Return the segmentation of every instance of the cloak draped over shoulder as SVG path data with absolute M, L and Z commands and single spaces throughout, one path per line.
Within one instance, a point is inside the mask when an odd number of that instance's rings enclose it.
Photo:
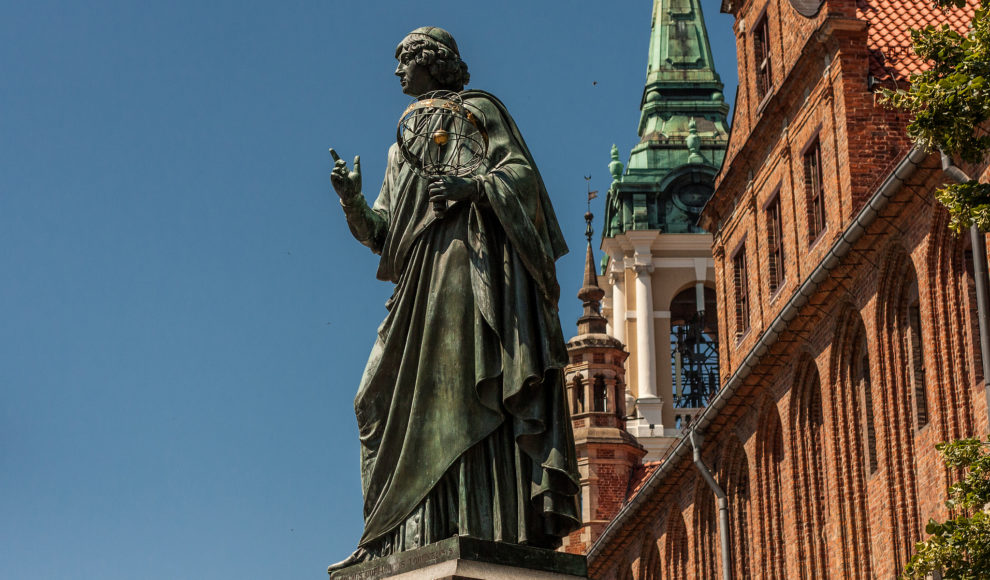
M 561 537 L 580 526 L 577 504 L 578 480 L 575 454 L 562 377 L 567 355 L 557 312 L 558 288 L 554 262 L 567 251 L 543 181 L 517 127 L 501 102 L 485 91 L 460 92 L 464 105 L 475 111 L 490 139 L 486 157 L 474 176 L 480 183 L 480 199 L 453 205 L 439 218 L 429 203 L 426 179 L 416 174 L 393 144 L 380 195 L 370 209 L 363 201 L 343 203 L 353 235 L 381 256 L 378 277 L 396 284 L 354 402 L 360 433 L 365 529 L 359 544 L 377 556 L 408 549 L 458 534 L 499 541 L 555 547 Z

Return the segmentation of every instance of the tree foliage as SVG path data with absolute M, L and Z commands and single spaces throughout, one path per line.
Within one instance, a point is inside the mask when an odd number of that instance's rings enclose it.
M 965 469 L 965 476 L 949 488 L 949 498 L 945 504 L 955 516 L 941 523 L 931 519 L 926 527 L 926 532 L 931 535 L 929 539 L 916 545 L 916 552 L 907 565 L 902 577 L 908 579 L 924 579 L 940 573 L 942 578 L 966 580 L 990 578 L 990 514 L 987 510 L 990 503 L 990 437 L 984 442 L 977 438 L 964 439 L 936 445 L 950 468 Z
M 990 148 L 990 136 L 986 131 L 990 110 L 990 0 L 981 0 L 967 32 L 959 32 L 944 24 L 911 31 L 914 52 L 931 66 L 928 70 L 912 75 L 909 89 L 882 90 L 882 100 L 891 106 L 911 112 L 913 119 L 907 129 L 909 137 L 931 151 L 938 150 L 971 163 L 981 162 Z M 936 192 L 937 199 L 947 207 L 951 216 L 950 228 L 960 231 L 974 224 L 983 231 L 990 231 L 990 184 L 973 181 L 949 184 Z M 963 9 L 967 0 L 931 0 L 944 10 Z

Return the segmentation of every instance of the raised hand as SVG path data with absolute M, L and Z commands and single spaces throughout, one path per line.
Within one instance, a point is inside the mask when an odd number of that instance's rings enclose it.
M 343 200 L 349 200 L 362 192 L 361 185 L 360 156 L 354 157 L 353 171 L 349 171 L 345 162 L 339 157 L 332 147 L 329 152 L 334 162 L 334 166 L 331 172 L 331 183 L 338 196 Z

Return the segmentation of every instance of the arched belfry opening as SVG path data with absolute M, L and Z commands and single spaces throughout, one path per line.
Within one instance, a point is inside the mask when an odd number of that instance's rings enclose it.
M 674 408 L 703 408 L 719 389 L 718 357 L 718 338 L 715 291 L 709 287 L 700 285 L 684 290 L 675 296 L 670 305 L 671 321 L 670 343 L 671 347 L 671 368 L 673 388 Z

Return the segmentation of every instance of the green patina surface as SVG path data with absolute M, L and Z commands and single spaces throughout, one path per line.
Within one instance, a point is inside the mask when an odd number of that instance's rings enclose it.
M 638 131 L 641 141 L 632 149 L 627 166 L 620 163 L 618 150 L 614 145 L 609 169 L 613 179 L 607 196 L 604 236 L 613 237 L 629 230 L 658 230 L 668 233 L 701 233 L 696 223 L 701 210 L 713 192 L 713 180 L 724 158 L 728 137 L 727 116 L 729 108 L 722 92 L 723 86 L 715 70 L 700 0 L 655 0 L 654 5 L 646 84 L 643 93 Z

